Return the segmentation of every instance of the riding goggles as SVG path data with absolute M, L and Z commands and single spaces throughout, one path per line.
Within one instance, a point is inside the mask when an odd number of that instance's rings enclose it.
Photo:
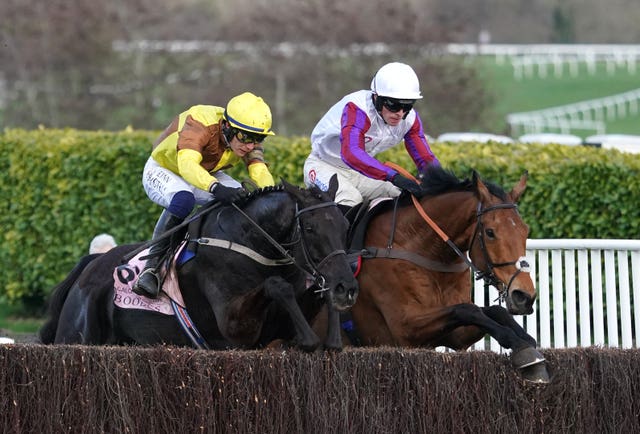
M 247 132 L 245 131 L 237 130 L 236 137 L 241 143 L 245 144 L 258 143 L 262 143 L 266 137 L 266 135 Z
M 401 109 L 404 113 L 408 113 L 413 107 L 415 100 L 399 100 L 394 98 L 386 97 L 382 97 L 382 105 L 388 110 L 393 113 L 398 113 Z

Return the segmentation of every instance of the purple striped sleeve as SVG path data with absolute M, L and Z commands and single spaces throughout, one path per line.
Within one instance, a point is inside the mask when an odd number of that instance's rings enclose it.
M 384 165 L 365 151 L 365 132 L 369 130 L 371 123 L 365 112 L 364 112 L 353 103 L 349 102 L 345 107 L 342 114 L 340 139 L 341 143 L 341 157 L 344 163 L 351 168 L 368 177 L 380 180 L 390 180 L 396 175 L 396 171 Z
M 417 112 L 416 113 L 415 120 L 411 128 L 404 136 L 405 146 L 408 152 L 412 158 L 418 170 L 421 171 L 431 164 L 440 164 L 438 160 L 431 150 L 424 134 L 422 123 Z

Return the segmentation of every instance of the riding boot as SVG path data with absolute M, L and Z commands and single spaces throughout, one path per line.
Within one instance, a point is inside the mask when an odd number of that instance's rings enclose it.
M 151 247 L 148 254 L 149 258 L 146 263 L 144 269 L 140 274 L 136 283 L 132 289 L 134 293 L 152 298 L 158 297 L 159 289 L 159 276 L 157 268 L 161 259 L 170 245 L 171 235 L 158 240 Z M 153 239 L 157 239 L 168 231 L 182 223 L 184 219 L 178 217 L 165 210 L 160 217 L 154 231 Z

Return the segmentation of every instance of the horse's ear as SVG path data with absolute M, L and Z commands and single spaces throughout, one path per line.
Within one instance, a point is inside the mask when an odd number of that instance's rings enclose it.
M 302 197 L 301 192 L 302 190 L 298 187 L 288 182 L 283 178 L 281 178 L 281 182 L 284 188 L 284 190 L 293 196 L 297 198 L 301 198 Z
M 335 196 L 337 192 L 339 184 L 337 174 L 334 174 L 330 179 L 329 183 L 329 187 L 326 193 L 329 197 L 331 201 L 335 200 Z
M 528 171 L 525 170 L 519 181 L 513 188 L 509 194 L 513 202 L 517 203 L 525 190 L 528 177 Z
M 478 197 L 481 202 L 489 201 L 491 194 L 484 183 L 481 179 L 477 171 L 473 170 L 472 175 L 472 182 L 477 193 Z
M 295 186 L 294 186 L 288 182 L 283 178 L 281 178 L 281 182 L 284 188 L 284 189 L 288 191 L 290 189 L 295 188 Z

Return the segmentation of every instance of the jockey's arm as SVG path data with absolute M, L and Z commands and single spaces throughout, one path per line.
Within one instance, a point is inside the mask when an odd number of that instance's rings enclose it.
M 394 178 L 397 173 L 396 171 L 386 166 L 366 152 L 365 147 L 365 134 L 371 126 L 370 120 L 362 110 L 352 103 L 348 103 L 345 107 L 342 114 L 340 139 L 341 145 L 341 157 L 344 163 L 354 170 L 368 177 L 380 180 L 389 181 Z
M 416 112 L 415 120 L 409 131 L 404 135 L 405 148 L 413 160 L 419 172 L 424 170 L 428 166 L 432 164 L 439 165 L 439 161 L 430 148 L 424 132 L 421 120 L 418 114 Z

